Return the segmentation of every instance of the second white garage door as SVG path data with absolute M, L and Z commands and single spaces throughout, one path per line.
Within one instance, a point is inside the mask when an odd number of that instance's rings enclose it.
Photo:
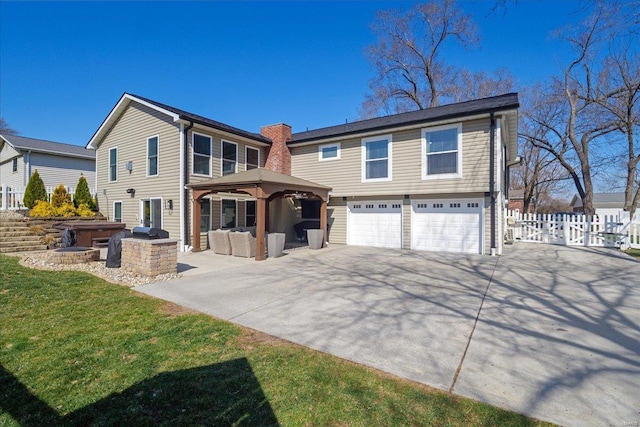
M 364 202 L 348 202 L 347 244 L 351 245 L 396 248 L 401 248 L 402 244 L 402 203 L 398 201 L 368 201 Z
M 482 225 L 483 199 L 446 199 L 442 200 L 412 200 L 412 222 L 411 227 L 412 249 L 423 250 L 468 253 L 482 253 Z

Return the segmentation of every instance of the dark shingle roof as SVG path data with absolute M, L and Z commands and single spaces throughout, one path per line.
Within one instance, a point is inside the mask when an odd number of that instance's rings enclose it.
M 518 96 L 517 92 L 508 94 L 441 106 L 415 111 L 348 123 L 304 132 L 293 133 L 290 145 L 331 137 L 340 136 L 375 130 L 382 130 L 395 127 L 466 116 L 519 108 Z
M 158 102 L 144 97 L 133 94 L 128 94 L 134 97 L 178 115 L 182 119 L 183 119 L 224 131 L 240 136 L 256 140 L 265 143 L 270 144 L 271 140 L 260 134 L 250 132 L 216 121 L 164 104 Z
M 31 151 L 82 158 L 95 159 L 95 151 L 84 148 L 86 147 L 49 141 L 12 135 L 2 135 L 2 137 L 10 143 L 15 149 L 23 151 Z

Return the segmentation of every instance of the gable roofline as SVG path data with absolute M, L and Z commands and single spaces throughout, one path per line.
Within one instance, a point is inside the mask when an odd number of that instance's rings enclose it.
M 87 144 L 85 148 L 92 149 L 97 149 L 98 144 L 115 123 L 122 113 L 132 102 L 136 102 L 161 113 L 167 116 L 174 122 L 190 122 L 252 140 L 256 142 L 271 145 L 271 140 L 259 134 L 248 132 L 223 123 L 170 106 L 137 95 L 131 94 L 125 92 L 118 101 Z
M 418 126 L 425 123 L 443 121 L 502 112 L 516 112 L 519 106 L 518 93 L 509 93 L 503 95 L 451 104 L 420 110 L 369 119 L 302 132 L 294 133 L 288 145 L 293 146 L 300 144 L 313 143 L 328 139 L 355 135 L 365 133 L 378 132 L 400 127 Z
M 67 157 L 95 160 L 95 152 L 88 150 L 84 147 L 76 145 L 26 137 L 13 135 L 0 135 L 3 140 L 16 151 L 23 152 L 27 151 Z

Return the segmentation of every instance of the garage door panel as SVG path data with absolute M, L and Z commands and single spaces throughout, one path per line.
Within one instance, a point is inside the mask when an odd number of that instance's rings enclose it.
M 458 200 L 421 200 L 412 202 L 412 249 L 423 250 L 472 253 L 481 253 L 481 235 L 482 201 L 478 199 L 462 199 Z
M 352 202 L 348 203 L 348 238 L 347 243 L 351 245 L 397 248 L 401 248 L 402 224 L 402 203 L 385 201 L 368 201 L 366 202 Z

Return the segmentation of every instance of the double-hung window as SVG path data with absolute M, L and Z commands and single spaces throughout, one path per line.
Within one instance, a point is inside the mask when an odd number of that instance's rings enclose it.
M 12 171 L 13 173 L 17 172 L 18 168 L 18 159 L 16 158 L 15 157 L 12 161 Z
M 236 200 L 230 199 L 222 199 L 221 204 L 221 228 L 224 229 L 233 228 L 237 227 L 237 204 Z
M 109 149 L 109 182 L 113 182 L 117 181 L 117 149 L 116 147 Z
M 259 149 L 247 146 L 245 150 L 245 158 L 246 170 L 254 169 L 259 168 L 260 156 L 259 157 L 260 152 Z
M 159 144 L 159 140 L 158 135 L 147 139 L 147 176 L 154 176 L 158 175 L 158 162 Z
M 232 174 L 237 172 L 237 144 L 222 140 L 222 176 Z
M 462 176 L 461 165 L 461 124 L 449 125 L 425 129 L 422 132 L 423 157 L 422 178 L 426 179 L 449 178 Z
M 204 135 L 193 133 L 193 174 L 198 175 L 211 176 L 211 156 L 212 146 L 211 137 Z
M 211 200 L 207 198 L 203 198 L 201 201 L 201 211 L 200 232 L 208 232 L 211 228 Z
M 362 139 L 362 182 L 377 181 L 389 181 L 393 178 L 391 172 L 392 164 L 391 135 L 386 135 Z
M 254 200 L 247 200 L 245 203 L 245 224 L 247 227 L 251 227 L 256 225 L 256 201 Z

